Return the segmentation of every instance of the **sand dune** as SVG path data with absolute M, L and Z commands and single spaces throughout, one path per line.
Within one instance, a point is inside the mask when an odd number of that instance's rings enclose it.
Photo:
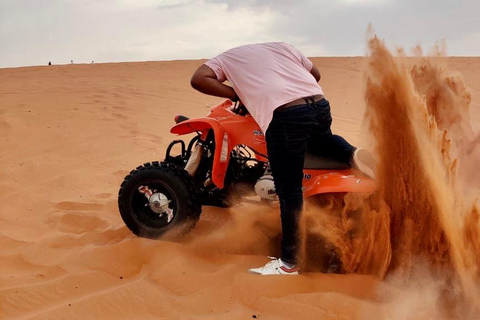
M 402 305 L 397 298 L 408 289 L 370 275 L 353 274 L 345 275 L 309 273 L 293 278 L 261 277 L 246 273 L 245 269 L 265 263 L 267 255 L 278 255 L 279 221 L 277 209 L 240 203 L 229 209 L 205 208 L 198 226 L 182 241 L 154 241 L 135 237 L 123 224 L 117 209 L 117 191 L 124 177 L 131 169 L 145 162 L 163 159 L 166 146 L 174 137 L 169 131 L 176 113 L 192 117 L 204 115 L 219 99 L 202 95 L 189 87 L 190 76 L 203 61 L 164 62 L 72 65 L 0 69 L 0 271 L 0 319 L 9 319 L 325 319 L 402 318 Z M 366 106 L 364 95 L 364 58 L 313 58 L 322 73 L 322 85 L 332 105 L 335 132 L 344 136 L 354 144 L 365 144 L 363 118 Z M 480 58 L 441 58 L 440 62 L 461 74 L 472 95 L 470 106 L 472 130 L 478 132 L 480 124 L 480 84 L 478 77 Z M 426 291 L 422 299 L 428 299 L 430 292 Z

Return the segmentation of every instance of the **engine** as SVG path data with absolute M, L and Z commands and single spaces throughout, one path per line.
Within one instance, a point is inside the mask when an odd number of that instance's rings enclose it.
M 254 187 L 255 191 L 257 194 L 259 196 L 263 199 L 274 201 L 278 200 L 277 194 L 275 189 L 273 176 L 269 174 L 266 174 L 259 178 Z

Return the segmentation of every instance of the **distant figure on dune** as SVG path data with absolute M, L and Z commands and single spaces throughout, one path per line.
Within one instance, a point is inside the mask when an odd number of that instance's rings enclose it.
M 366 150 L 357 149 L 340 136 L 332 134 L 331 127 L 332 121 L 329 102 L 325 99 L 323 90 L 318 83 L 321 77 L 320 73 L 313 63 L 296 48 L 289 44 L 277 42 L 246 45 L 229 50 L 208 61 L 197 69 L 191 79 L 191 86 L 202 93 L 226 98 L 243 103 L 265 134 L 268 156 L 274 179 L 275 188 L 280 201 L 281 220 L 283 236 L 281 243 L 281 259 L 274 258 L 263 267 L 250 269 L 252 273 L 263 275 L 281 274 L 286 275 L 298 275 L 297 256 L 299 245 L 298 226 L 303 205 L 302 185 L 304 160 L 307 148 L 317 154 L 358 168 L 368 174 L 368 164 L 362 163 Z M 233 87 L 223 84 L 227 79 Z
M 51 61 L 49 61 L 48 64 L 49 66 L 52 65 Z
M 72 65 L 74 63 L 72 59 L 71 62 Z
M 93 64 L 95 62 L 92 60 L 91 64 Z

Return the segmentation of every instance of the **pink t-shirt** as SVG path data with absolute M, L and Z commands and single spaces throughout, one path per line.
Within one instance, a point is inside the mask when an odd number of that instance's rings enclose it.
M 218 80 L 222 82 L 228 80 L 245 106 L 265 133 L 272 119 L 274 110 L 280 106 L 300 98 L 324 93 L 311 73 L 313 63 L 298 50 L 289 44 L 278 42 L 265 43 L 245 45 L 231 49 L 204 63 L 214 71 Z

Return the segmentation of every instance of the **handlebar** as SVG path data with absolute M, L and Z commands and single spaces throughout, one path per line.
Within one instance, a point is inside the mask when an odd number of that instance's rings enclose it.
M 189 120 L 189 118 L 185 116 L 178 114 L 177 114 L 174 119 L 175 123 L 177 123 L 177 124 L 186 120 Z
M 232 112 L 239 115 L 244 116 L 248 114 L 249 114 L 249 112 L 247 108 L 242 104 L 240 102 L 236 102 L 233 109 L 232 108 Z

